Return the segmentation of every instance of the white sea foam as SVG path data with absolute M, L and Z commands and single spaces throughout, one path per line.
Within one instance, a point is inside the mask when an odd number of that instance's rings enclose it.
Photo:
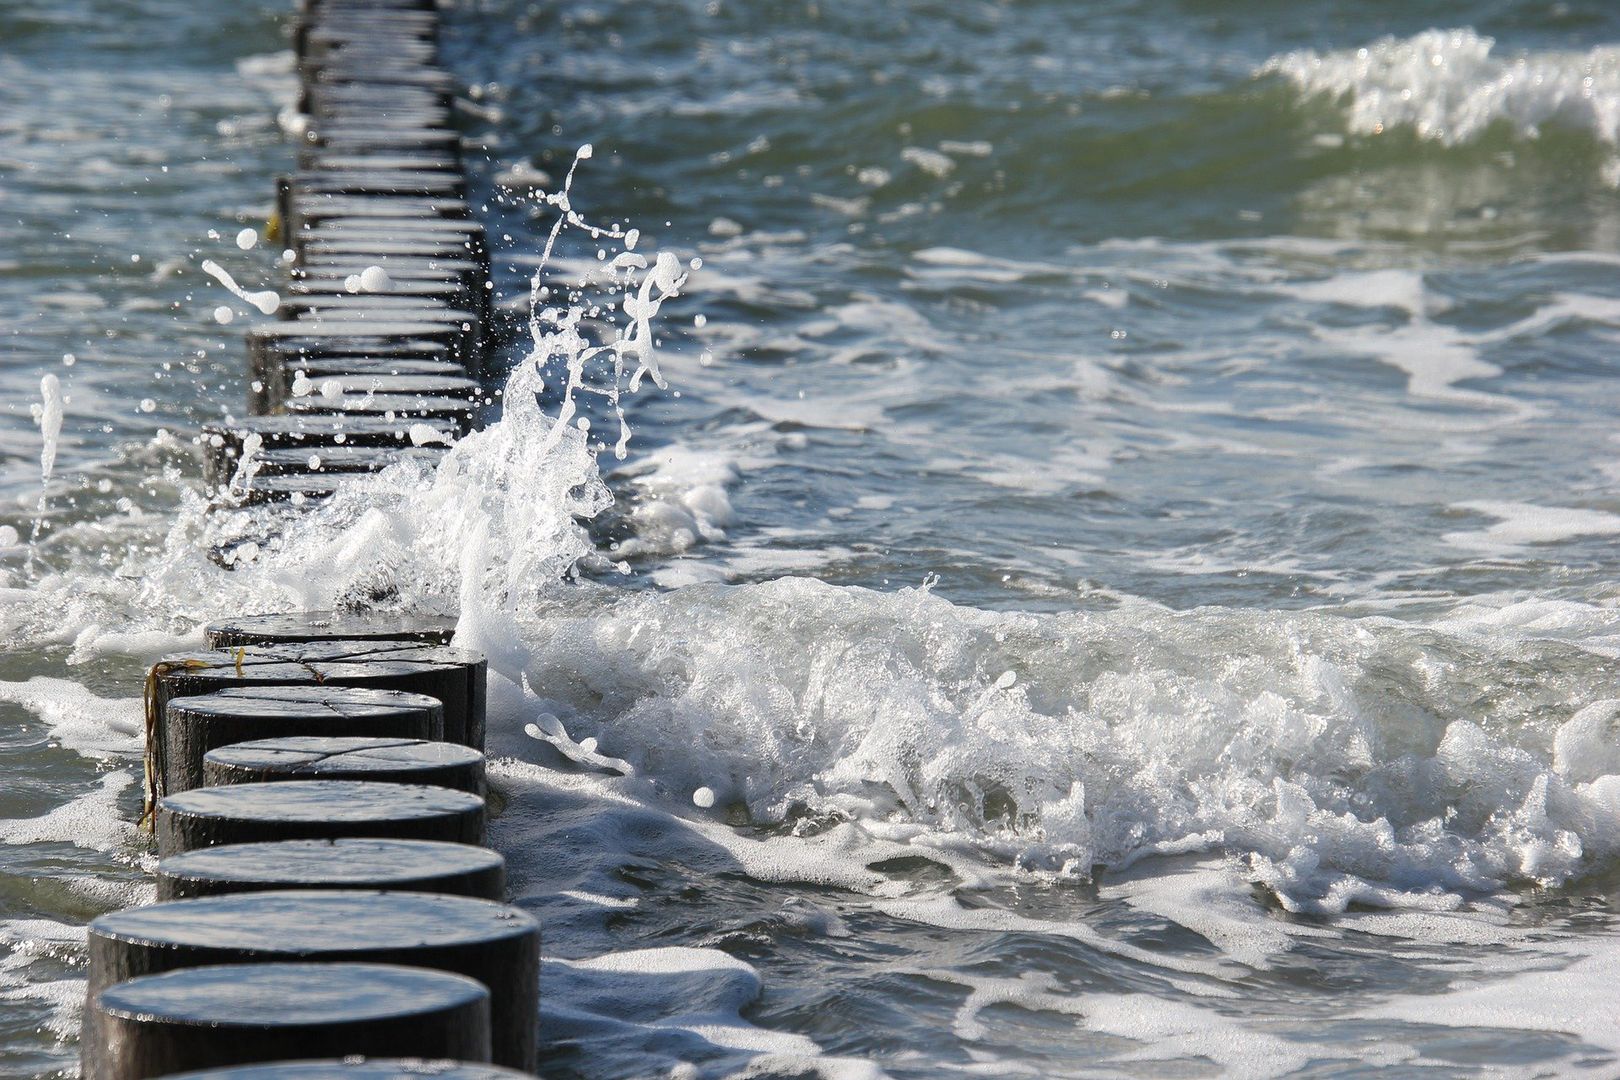
M 1612 851 L 1613 779 L 1581 782 L 1558 775 L 1550 746 L 1521 715 L 1497 713 L 1488 730 L 1466 720 L 1413 725 L 1412 709 L 1437 717 L 1461 711 L 1424 673 L 1435 632 L 1309 615 L 1169 614 L 1139 606 L 1118 615 L 1045 617 L 974 612 L 914 590 L 885 595 L 791 579 L 750 587 L 693 587 L 663 596 L 604 596 L 584 610 L 552 613 L 515 632 L 505 618 L 476 635 L 503 653 L 497 664 L 544 691 L 544 708 L 679 799 L 701 786 L 768 821 L 823 815 L 860 822 L 874 836 L 897 814 L 914 824 L 906 842 L 927 850 L 954 837 L 1036 872 L 1087 875 L 1095 865 L 1123 867 L 1154 852 L 1224 851 L 1293 910 L 1342 912 L 1351 902 L 1447 911 L 1510 880 L 1562 882 Z M 1183 659 L 1242 640 L 1246 659 L 1201 673 Z M 1503 658 L 1539 648 L 1536 636 L 1497 635 L 1495 647 Z M 1575 606 L 1587 634 L 1613 634 L 1610 615 Z M 1392 685 L 1363 685 L 1358 674 L 1374 664 L 1400 674 Z M 1007 669 L 1020 673 L 1014 686 L 995 687 Z M 1479 645 L 1457 640 L 1458 660 Z M 534 642 L 514 653 L 513 637 Z
M 0 843 L 15 845 L 42 843 L 68 843 L 95 850 L 116 851 L 131 845 L 136 838 L 136 827 L 122 816 L 118 802 L 123 791 L 137 782 L 135 774 L 127 769 L 104 774 L 95 786 L 83 794 L 38 817 L 0 820 Z
M 1576 1036 L 1591 1046 L 1620 1054 L 1620 1017 L 1613 1008 L 1611 989 L 1620 974 L 1620 945 L 1608 939 L 1570 948 L 1572 954 L 1550 969 L 1534 970 L 1491 980 L 1460 979 L 1441 994 L 1400 994 L 1380 1006 L 1358 1010 L 1358 1017 L 1462 1028 L 1560 1032 Z M 1613 1069 L 1612 1060 L 1603 1064 L 1605 1069 Z
M 737 478 L 737 468 L 731 455 L 681 446 L 667 446 L 647 454 L 621 473 L 642 496 L 630 512 L 635 534 L 619 546 L 617 554 L 625 559 L 650 554 L 680 554 L 699 544 L 721 540 L 733 513 L 727 489 Z
M 1339 1054 L 1266 1031 L 1263 1026 L 1245 1023 L 1211 1008 L 1139 994 L 1087 994 L 1076 1001 L 1088 1028 L 1138 1042 L 1138 1049 L 1106 1055 L 1107 1061 L 1123 1063 L 1164 1062 L 1203 1058 L 1215 1063 L 1224 1077 L 1271 1078 L 1296 1075 L 1310 1065 L 1338 1056 L 1349 1065 L 1396 1066 L 1417 1056 L 1414 1050 L 1391 1040 L 1359 1047 L 1353 1058 L 1341 1048 Z
M 1551 125 L 1580 131 L 1609 146 L 1620 144 L 1620 47 L 1605 44 L 1586 51 L 1515 52 L 1499 49 L 1493 39 L 1468 28 L 1431 29 L 1407 38 L 1386 37 L 1361 48 L 1330 51 L 1301 50 L 1272 57 L 1258 72 L 1282 76 L 1307 96 L 1323 96 L 1342 103 L 1350 132 L 1372 137 L 1397 129 L 1411 130 L 1420 138 L 1454 146 L 1474 140 L 1496 125 L 1503 125 L 1521 138 L 1535 138 Z
M 144 730 L 142 704 L 138 699 L 112 699 L 99 697 L 82 685 L 65 679 L 37 676 L 22 683 L 0 682 L 0 701 L 12 702 L 26 708 L 50 727 L 53 738 L 66 748 L 99 759 L 125 759 L 140 754 Z
M 1459 547 L 1494 553 L 1512 552 L 1531 545 L 1548 545 L 1583 537 L 1620 535 L 1620 515 L 1598 510 L 1492 501 L 1472 501 L 1457 504 L 1456 508 L 1498 519 L 1496 523 L 1482 530 L 1457 531 L 1445 534 L 1446 541 Z
M 83 928 L 44 919 L 13 919 L 0 922 L 0 946 L 5 952 L 0 958 L 0 1001 L 31 1005 L 46 1010 L 45 1028 L 59 1040 L 67 1040 L 78 1035 L 85 993 L 82 979 L 59 977 L 63 967 L 78 960 L 84 952 L 85 934 Z
M 814 1068 L 821 1054 L 815 1043 L 803 1036 L 769 1031 L 743 1020 L 740 1011 L 755 1001 L 763 990 L 759 975 L 751 966 L 716 949 L 663 948 L 619 952 L 588 960 L 548 959 L 543 967 L 542 1022 L 549 1037 L 585 1048 L 597 1069 L 613 1072 L 615 1064 L 632 1063 L 635 1073 L 692 1067 L 693 1060 L 753 1061 L 759 1069 L 765 1060 Z M 841 1076 L 881 1076 L 882 1072 L 869 1066 L 862 1072 L 836 1072 Z
M 593 550 L 578 523 L 608 504 L 583 434 L 541 416 L 522 370 L 509 387 L 506 419 L 458 444 L 431 476 L 406 464 L 358 482 L 324 507 L 300 514 L 251 566 L 224 572 L 199 550 L 257 523 L 255 515 L 188 514 L 137 595 L 141 605 L 201 617 L 243 609 L 343 604 L 384 592 L 399 606 L 460 613 L 462 642 L 489 652 L 492 670 L 536 690 L 527 715 L 547 716 L 645 780 L 648 796 L 691 808 L 691 792 L 707 787 L 718 807 L 740 803 L 757 822 L 846 822 L 855 849 L 883 838 L 937 858 L 946 849 L 974 853 L 952 872 L 971 878 L 975 859 L 1037 875 L 1088 877 L 1096 867 L 1123 869 L 1152 854 L 1204 851 L 1224 856 L 1293 911 L 1336 912 L 1358 903 L 1426 911 L 1454 910 L 1513 881 L 1560 885 L 1611 859 L 1620 822 L 1620 776 L 1562 768 L 1600 719 L 1567 664 L 1538 661 L 1550 649 L 1611 655 L 1620 639 L 1614 612 L 1567 602 L 1516 613 L 1493 609 L 1425 626 L 1308 613 L 1172 612 L 1138 603 L 1094 614 L 1042 615 L 974 611 L 916 589 L 883 594 L 796 578 L 745 586 L 698 585 L 665 593 L 629 593 L 567 581 Z M 1537 694 L 1505 698 L 1481 712 L 1469 689 L 1508 663 L 1549 669 Z M 1257 964 L 1270 948 L 1231 944 L 1233 952 Z M 1174 899 L 1140 894 L 1147 909 L 1168 910 Z M 1568 724 L 1561 757 L 1548 722 Z M 41 596 L 58 623 L 69 602 Z

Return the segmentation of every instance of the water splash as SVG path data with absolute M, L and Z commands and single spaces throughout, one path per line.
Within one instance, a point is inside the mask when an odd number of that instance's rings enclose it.
M 30 536 L 29 563 L 32 567 L 34 550 L 43 530 L 49 495 L 49 483 L 54 473 L 64 413 L 64 398 L 59 378 L 53 373 L 46 373 L 40 378 L 41 402 L 31 407 L 32 416 L 41 429 L 42 441 L 40 456 L 41 472 L 41 489 Z
M 45 373 L 41 379 L 41 403 L 32 410 L 34 417 L 41 429 L 42 443 L 40 455 L 42 484 L 48 483 L 54 473 L 59 439 L 64 417 L 64 402 L 59 377 L 52 373 Z
M 580 395 L 597 395 L 617 408 L 623 393 L 634 392 L 645 377 L 663 386 L 655 350 L 655 317 L 687 280 L 677 256 L 666 251 L 650 262 L 630 250 L 642 240 L 637 230 L 590 225 L 571 206 L 572 167 L 561 191 L 544 197 L 559 213 L 531 283 L 531 349 L 506 378 L 501 421 L 456 442 L 435 469 L 404 461 L 379 474 L 349 477 L 332 499 L 291 512 L 275 504 L 212 512 L 200 498 L 188 499 L 144 588 L 143 604 L 157 610 L 194 611 L 200 593 L 249 610 L 267 605 L 318 608 L 356 606 L 439 612 L 513 611 L 530 608 L 577 576 L 581 563 L 603 563 L 583 525 L 612 504 L 581 409 Z M 606 271 L 558 286 L 550 275 L 555 244 L 566 229 L 585 230 L 593 240 L 620 240 L 626 251 L 606 263 Z M 231 485 L 240 490 L 260 465 L 250 438 Z M 542 395 L 558 368 L 562 399 L 551 414 Z M 233 571 L 223 574 L 197 552 L 231 552 Z M 420 424 L 407 432 L 417 446 L 441 440 Z M 321 387 L 303 379 L 292 387 L 295 394 L 321 392 Z M 621 414 L 620 455 L 631 436 Z M 610 314 L 622 297 L 623 320 L 616 323 Z M 574 164 L 590 159 L 588 146 Z
M 279 294 L 271 290 L 249 292 L 243 289 L 225 269 L 212 259 L 201 262 L 201 268 L 239 299 L 259 310 L 262 314 L 271 315 L 275 313 L 281 304 Z
M 578 150 L 559 191 L 542 196 L 545 203 L 561 211 L 548 234 L 537 269 L 531 277 L 529 329 L 532 347 L 526 362 L 541 370 L 557 364 L 564 369 L 564 401 L 557 421 L 564 426 L 575 420 L 579 393 L 605 397 L 620 426 L 613 454 L 623 460 L 631 434 L 622 406 L 622 393 L 638 391 L 644 377 L 650 377 L 660 389 L 667 387 L 659 369 L 652 323 L 663 303 L 679 295 L 688 278 L 674 253 L 659 251 L 652 264 L 634 250 L 640 240 L 640 230 L 590 224 L 573 208 L 571 194 L 578 165 L 593 156 L 593 147 L 587 143 Z M 560 233 L 569 226 L 587 231 L 593 239 L 607 238 L 621 240 L 624 249 L 608 262 L 605 251 L 599 253 L 605 272 L 600 284 L 606 303 L 580 303 L 587 282 L 582 280 L 565 307 L 552 304 L 553 292 L 543 281 Z M 619 324 L 609 314 L 605 331 L 595 340 L 583 324 L 616 307 L 620 308 L 626 322 Z M 626 360 L 633 357 L 637 365 L 626 381 Z M 592 364 L 607 365 L 606 373 L 593 373 Z

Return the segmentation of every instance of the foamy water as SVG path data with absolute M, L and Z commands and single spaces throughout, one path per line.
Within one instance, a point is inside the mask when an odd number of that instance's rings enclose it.
M 0 794 L 0 1073 L 31 1076 L 71 1068 L 81 987 L 83 922 L 150 895 L 137 834 L 140 670 L 221 614 L 359 602 L 460 614 L 458 641 L 490 655 L 492 779 L 509 800 L 491 835 L 510 860 L 516 898 L 546 922 L 543 1035 L 557 1076 L 1029 1076 L 1611 1074 L 1620 1049 L 1610 998 L 1620 785 L 1613 538 L 1620 530 L 1612 345 L 1620 338 L 1620 223 L 1612 204 L 1614 16 L 1599 5 L 1447 13 L 1458 25 L 1340 26 L 1308 6 L 1263 20 L 1040 4 L 1012 14 L 893 8 L 784 17 L 677 4 L 657 19 L 493 4 L 448 15 L 450 59 L 469 82 L 467 123 L 501 148 L 487 166 L 501 304 L 516 317 L 502 422 L 457 444 L 436 474 L 401 465 L 317 507 L 204 514 L 188 433 L 241 399 L 240 330 L 280 281 L 262 226 L 290 69 L 262 12 L 130 21 L 143 57 L 171 42 L 206 43 L 187 67 L 104 74 L 129 44 L 85 25 L 91 5 L 7 14 L 0 158 L 40 163 L 0 179 L 26 224 L 0 289 L 13 420 L 0 432 L 6 665 L 0 670 L 8 790 Z

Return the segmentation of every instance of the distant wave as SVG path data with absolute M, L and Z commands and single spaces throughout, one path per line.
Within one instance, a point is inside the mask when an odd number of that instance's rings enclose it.
M 1495 125 L 1506 124 L 1520 138 L 1536 138 L 1548 126 L 1588 133 L 1603 145 L 1620 146 L 1620 46 L 1602 45 L 1585 52 L 1565 51 L 1502 52 L 1493 39 L 1463 28 L 1447 30 L 1431 29 L 1408 38 L 1387 37 L 1361 48 L 1323 52 L 1302 49 L 1273 57 L 1258 69 L 1257 76 L 1278 75 L 1294 85 L 1304 97 L 1329 97 L 1343 105 L 1349 130 L 1357 135 L 1377 135 L 1397 128 L 1412 131 L 1420 138 L 1451 146 L 1472 142 Z

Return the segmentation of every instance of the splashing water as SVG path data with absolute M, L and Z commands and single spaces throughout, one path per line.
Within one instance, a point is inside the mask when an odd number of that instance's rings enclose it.
M 631 433 L 622 408 L 621 393 L 638 391 L 643 377 L 650 377 L 660 389 L 666 388 L 656 360 L 656 343 L 651 324 L 664 302 L 677 296 L 688 279 L 678 259 L 670 252 L 659 252 L 649 270 L 646 258 L 634 250 L 640 238 L 640 230 L 591 225 L 573 209 L 570 196 L 578 164 L 592 157 L 593 147 L 588 143 L 579 148 L 559 191 L 544 196 L 544 202 L 561 210 L 547 237 L 538 268 L 531 277 L 529 329 L 533 347 L 528 361 L 543 369 L 555 362 L 564 368 L 565 398 L 557 422 L 564 426 L 576 417 L 576 395 L 582 392 L 606 398 L 619 424 L 619 436 L 614 446 L 615 457 L 624 459 Z M 543 283 L 543 271 L 565 226 L 585 229 L 593 239 L 604 237 L 621 240 L 625 249 L 606 265 L 607 296 L 621 295 L 619 306 L 629 325 L 615 326 L 611 339 L 594 343 L 581 328 L 582 320 L 600 315 L 601 306 L 573 303 L 564 308 L 546 304 L 553 294 Z M 592 377 L 588 366 L 604 360 L 612 366 L 605 376 Z M 624 363 L 633 356 L 637 363 L 626 384 Z M 647 271 L 637 283 L 636 271 Z
M 631 436 L 619 406 L 622 394 L 638 390 L 644 376 L 663 386 L 657 366 L 653 322 L 664 302 L 678 295 L 687 278 L 676 255 L 615 257 L 604 275 L 589 275 L 566 287 L 545 284 L 554 245 L 564 229 L 586 230 L 594 238 L 639 242 L 639 232 L 589 225 L 569 205 L 572 167 L 562 190 L 545 201 L 560 210 L 530 289 L 539 304 L 529 318 L 532 349 L 507 377 L 501 421 L 456 443 L 435 470 L 404 462 L 374 476 L 355 476 L 329 502 L 288 515 L 282 507 L 255 507 L 210 514 L 200 499 L 189 499 L 165 545 L 165 557 L 149 583 L 150 602 L 161 607 L 192 591 L 198 550 L 237 550 L 251 542 L 252 559 L 237 559 L 225 590 L 240 604 L 294 604 L 310 608 L 365 606 L 446 612 L 526 610 L 576 576 L 580 564 L 602 562 L 581 523 L 601 513 L 613 501 L 596 466 L 588 425 L 580 425 L 579 395 L 596 395 L 614 406 L 622 425 L 616 452 L 622 455 Z M 260 466 L 255 445 L 246 445 L 231 486 L 240 489 Z M 549 373 L 558 369 L 562 396 L 554 417 L 541 404 Z M 419 424 L 408 431 L 416 446 L 441 440 Z M 624 324 L 602 317 L 622 295 Z M 321 392 L 321 387 L 300 376 L 294 395 Z M 591 157 L 587 146 L 576 155 L 575 166 Z M 378 274 L 366 287 L 387 287 Z M 586 330 L 586 320 L 599 320 L 600 330 Z
M 59 377 L 52 373 L 46 373 L 40 378 L 41 402 L 33 411 L 35 419 L 41 429 L 42 441 L 40 456 L 42 483 L 47 483 L 53 475 L 57 455 L 58 443 L 63 422 L 63 397 Z
M 29 559 L 31 565 L 34 555 L 34 547 L 42 534 L 49 495 L 49 483 L 54 473 L 64 415 L 64 399 L 59 378 L 54 373 L 45 373 L 40 380 L 41 402 L 31 407 L 32 414 L 41 431 L 42 440 L 40 453 L 41 489 L 31 530 Z
M 263 315 L 273 315 L 280 306 L 280 295 L 272 290 L 249 292 L 243 289 L 226 270 L 213 260 L 205 260 L 200 264 L 201 268 L 239 299 L 259 310 Z

